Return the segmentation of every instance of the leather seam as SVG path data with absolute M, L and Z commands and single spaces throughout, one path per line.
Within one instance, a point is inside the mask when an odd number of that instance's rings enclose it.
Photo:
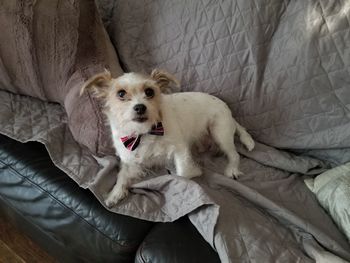
M 145 244 L 145 239 L 140 245 L 136 255 L 138 259 L 139 259 L 141 263 L 146 263 L 149 261 L 146 261 L 143 255 L 143 252 Z

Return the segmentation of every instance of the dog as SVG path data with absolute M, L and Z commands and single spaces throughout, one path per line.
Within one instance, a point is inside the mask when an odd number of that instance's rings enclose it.
M 93 96 L 103 100 L 104 104 L 104 111 L 107 117 L 111 131 L 116 154 L 120 157 L 121 165 L 117 178 L 117 182 L 105 200 L 106 206 L 111 207 L 127 196 L 129 186 L 146 175 L 146 170 L 156 166 L 164 166 L 167 162 L 171 162 L 175 165 L 176 175 L 190 179 L 201 175 L 202 171 L 198 164 L 194 161 L 191 150 L 192 146 L 204 139 L 211 138 L 222 152 L 227 156 L 228 162 L 224 172 L 225 177 L 236 178 L 242 174 L 239 169 L 239 156 L 235 149 L 234 140 L 234 134 L 237 133 L 241 141 L 250 152 L 255 146 L 254 141 L 244 128 L 234 119 L 228 106 L 221 100 L 209 94 L 198 92 L 182 92 L 167 94 L 171 87 L 179 87 L 179 83 L 173 75 L 155 68 L 149 76 L 137 73 L 127 73 L 114 79 L 108 71 L 95 75 L 84 84 L 81 91 L 89 90 Z

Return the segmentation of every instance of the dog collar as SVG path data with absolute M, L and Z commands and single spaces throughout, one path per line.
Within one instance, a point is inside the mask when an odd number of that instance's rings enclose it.
M 142 134 L 139 135 L 133 134 L 132 135 L 126 136 L 120 138 L 121 141 L 128 150 L 133 151 L 137 148 L 141 140 Z M 158 124 L 153 125 L 151 129 L 148 133 L 149 134 L 159 136 L 163 136 L 164 134 L 164 130 L 163 126 L 161 122 L 156 123 Z

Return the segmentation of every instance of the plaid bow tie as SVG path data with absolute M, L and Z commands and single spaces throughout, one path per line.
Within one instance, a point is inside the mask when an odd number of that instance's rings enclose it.
M 133 135 L 121 137 L 120 139 L 121 141 L 128 150 L 133 151 L 137 148 L 140 142 L 142 135 L 137 135 L 133 134 Z M 163 136 L 164 134 L 164 129 L 161 122 L 159 122 L 155 125 L 153 125 L 151 129 L 151 130 L 147 133 L 152 135 Z

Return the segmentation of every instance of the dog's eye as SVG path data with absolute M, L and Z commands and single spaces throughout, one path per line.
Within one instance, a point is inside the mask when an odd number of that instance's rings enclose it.
M 146 97 L 151 98 L 154 96 L 154 90 L 151 88 L 147 88 L 146 87 L 145 92 Z
M 122 99 L 123 99 L 126 94 L 126 91 L 124 90 L 119 90 L 117 93 L 118 97 Z

